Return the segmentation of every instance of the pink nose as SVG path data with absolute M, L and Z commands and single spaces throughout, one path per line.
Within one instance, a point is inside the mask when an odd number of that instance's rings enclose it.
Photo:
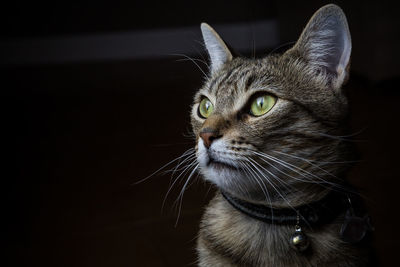
M 201 131 L 200 134 L 199 134 L 202 139 L 204 144 L 206 148 L 209 148 L 214 140 L 222 136 L 218 136 L 216 131 L 210 130 L 204 129 L 206 130 Z

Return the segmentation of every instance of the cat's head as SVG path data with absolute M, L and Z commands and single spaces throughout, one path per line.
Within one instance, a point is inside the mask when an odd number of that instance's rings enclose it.
M 286 192 L 314 186 L 331 187 L 334 178 L 342 169 L 333 163 L 345 160 L 346 144 L 339 138 L 334 138 L 340 133 L 342 122 L 347 110 L 347 100 L 341 88 L 343 83 L 347 80 L 351 48 L 351 39 L 345 15 L 340 8 L 334 5 L 327 5 L 316 12 L 293 47 L 281 55 L 270 55 L 261 59 L 249 59 L 238 57 L 233 57 L 226 45 L 214 30 L 206 24 L 201 25 L 204 41 L 210 57 L 209 78 L 195 96 L 191 117 L 193 130 L 197 138 L 196 148 L 200 171 L 205 179 L 215 184 L 221 189 L 243 198 L 261 200 L 277 194 L 288 194 Z

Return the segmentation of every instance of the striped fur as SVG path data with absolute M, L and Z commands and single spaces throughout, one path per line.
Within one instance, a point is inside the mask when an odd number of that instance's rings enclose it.
M 352 156 L 350 143 L 342 138 L 346 130 L 344 124 L 347 113 L 347 100 L 341 88 L 348 76 L 350 37 L 345 17 L 340 8 L 334 5 L 328 5 L 319 10 L 312 18 L 295 46 L 282 55 L 270 55 L 261 59 L 233 58 L 220 38 L 210 27 L 202 25 L 203 34 L 207 37 L 207 45 L 213 68 L 208 79 L 195 96 L 191 119 L 193 130 L 197 138 L 196 150 L 201 173 L 204 178 L 224 190 L 242 199 L 256 203 L 268 204 L 275 208 L 284 207 L 294 207 L 318 200 L 332 190 L 342 190 L 342 178 Z M 289 239 L 293 231 L 292 227 L 265 224 L 248 217 L 235 210 L 218 193 L 209 205 L 202 219 L 198 241 L 199 266 L 364 266 L 366 262 L 365 250 L 343 242 L 338 235 L 343 215 L 336 221 L 317 229 L 304 229 L 311 241 L 311 250 L 305 254 L 298 253 L 289 246 Z M 258 117 L 249 115 L 249 101 L 259 92 L 273 94 L 278 99 L 274 107 L 265 115 Z M 215 105 L 212 113 L 206 120 L 199 115 L 198 109 L 202 97 L 206 97 Z M 218 134 L 210 147 L 206 148 L 200 134 L 203 129 L 211 129 Z M 223 163 L 221 167 L 209 166 L 210 158 Z

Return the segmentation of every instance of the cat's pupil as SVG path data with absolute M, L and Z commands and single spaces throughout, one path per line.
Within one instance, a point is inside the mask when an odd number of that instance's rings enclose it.
M 259 97 L 257 100 L 257 105 L 262 109 L 264 106 L 264 97 Z

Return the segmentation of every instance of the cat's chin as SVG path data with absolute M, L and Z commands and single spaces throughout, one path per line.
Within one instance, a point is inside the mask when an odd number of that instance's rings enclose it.
M 238 168 L 228 164 L 220 162 L 211 162 L 205 166 L 201 167 L 201 172 L 205 180 L 211 182 L 221 189 L 231 191 L 232 188 L 237 188 L 239 182 L 245 180 L 245 175 L 243 171 Z
M 214 169 L 216 171 L 224 171 L 228 170 L 235 171 L 239 171 L 239 169 L 235 166 L 224 162 L 212 160 L 209 160 L 208 164 L 207 162 L 207 167 Z

